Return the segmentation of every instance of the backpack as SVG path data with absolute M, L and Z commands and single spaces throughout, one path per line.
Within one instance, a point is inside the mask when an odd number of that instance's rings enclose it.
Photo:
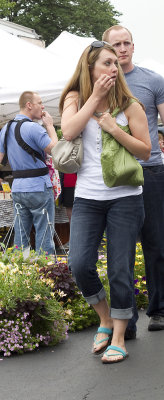
M 19 120 L 10 120 L 7 124 L 4 141 L 4 157 L 1 164 L 4 167 L 7 163 L 8 158 L 7 157 L 7 140 L 8 134 L 10 127 L 13 122 L 17 122 L 15 128 L 15 138 L 20 147 L 24 150 L 29 154 L 31 155 L 35 163 L 36 163 L 37 159 L 38 159 L 44 162 L 45 164 L 46 165 L 45 160 L 40 153 L 35 150 L 30 146 L 23 140 L 21 135 L 20 132 L 21 125 L 26 121 L 31 122 L 33 122 L 26 118 L 25 119 Z M 16 170 L 12 171 L 13 178 L 15 179 L 22 178 L 35 177 L 42 176 L 48 174 L 49 171 L 47 166 L 43 167 L 44 168 L 37 168 L 21 170 Z

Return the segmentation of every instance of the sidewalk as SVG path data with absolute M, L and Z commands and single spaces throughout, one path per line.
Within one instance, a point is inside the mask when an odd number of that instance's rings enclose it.
M 148 322 L 148 318 L 144 311 L 140 311 L 139 316 L 137 338 L 136 340 L 126 342 L 129 358 L 123 362 L 110 365 L 102 365 L 100 356 L 92 356 L 91 351 L 92 342 L 97 327 L 89 328 L 81 332 L 71 333 L 68 340 L 62 344 L 51 348 L 44 348 L 36 352 L 5 358 L 0 363 L 0 400 L 163 400 L 164 396 L 164 331 L 156 332 L 148 332 L 147 328 Z

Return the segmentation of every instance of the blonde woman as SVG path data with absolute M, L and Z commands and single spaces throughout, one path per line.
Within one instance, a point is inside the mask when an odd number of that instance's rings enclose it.
M 138 100 L 133 97 L 126 84 L 114 50 L 107 42 L 95 41 L 84 50 L 72 78 L 63 92 L 60 102 L 60 109 L 62 114 L 61 125 L 64 138 L 70 141 L 82 132 L 84 155 L 82 165 L 77 175 L 77 179 L 71 223 L 69 266 L 78 286 L 87 302 L 93 306 L 100 319 L 100 325 L 94 339 L 92 353 L 97 354 L 103 353 L 102 362 L 107 363 L 119 362 L 126 359 L 128 355 L 124 341 L 124 335 L 127 324 L 133 313 L 132 301 L 133 293 L 133 269 L 135 253 L 136 240 L 144 219 L 144 212 L 141 186 L 122 186 L 110 188 L 105 185 L 102 174 L 101 159 L 102 144 L 101 139 L 101 127 L 110 134 L 134 156 L 147 160 L 150 155 L 151 146 L 145 113 Z M 97 273 L 96 264 L 98 257 L 98 250 L 105 228 L 107 233 L 107 245 L 108 275 L 110 286 L 110 296 L 111 300 L 110 309 L 106 299 L 105 291 Z M 129 125 L 132 135 L 127 134 L 116 124 Z M 112 118 L 111 114 L 118 105 L 120 111 L 116 118 Z

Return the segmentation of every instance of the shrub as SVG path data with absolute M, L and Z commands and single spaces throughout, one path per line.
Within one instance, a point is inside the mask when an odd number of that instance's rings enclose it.
M 44 262 L 49 260 L 44 254 L 38 258 L 36 253 L 32 251 L 29 258 L 24 261 L 22 252 L 18 251 L 13 251 L 13 249 L 8 249 L 4 255 L 3 251 L 0 256 L 0 299 L 0 351 L 4 352 L 4 355 L 9 355 L 13 352 L 21 352 L 35 349 L 40 344 L 55 344 L 67 337 L 67 325 L 65 319 L 65 313 L 60 301 L 60 292 L 55 297 L 52 288 L 52 283 L 47 285 L 47 280 L 41 279 L 39 271 L 40 269 L 39 264 L 42 266 Z M 25 325 L 29 335 L 23 335 Z M 17 336 L 15 331 L 19 331 Z
M 5 356 L 9 356 L 14 352 L 21 353 L 34 350 L 41 345 L 54 345 L 66 338 L 68 329 L 71 331 L 81 330 L 85 328 L 99 323 L 99 319 L 95 311 L 92 306 L 88 305 L 75 283 L 67 266 L 67 257 L 60 257 L 56 260 L 53 256 L 47 256 L 45 252 L 38 256 L 33 250 L 25 261 L 21 251 L 11 248 L 4 252 L 0 252 L 0 350 Z M 144 260 L 141 244 L 137 242 L 134 275 L 134 280 L 136 300 L 138 308 L 145 308 L 148 303 L 148 297 L 146 287 Z M 106 291 L 108 301 L 110 304 L 110 293 L 107 274 L 106 238 L 104 237 L 98 259 L 97 268 L 100 278 Z

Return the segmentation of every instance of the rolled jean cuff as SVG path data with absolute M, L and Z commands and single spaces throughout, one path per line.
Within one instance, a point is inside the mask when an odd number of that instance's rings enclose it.
M 111 308 L 111 318 L 119 319 L 123 320 L 121 319 L 131 319 L 133 315 L 133 310 L 132 308 L 124 309 L 117 309 Z
M 106 298 L 106 293 L 103 287 L 97 294 L 87 297 L 85 297 L 85 299 L 91 306 L 92 304 L 95 305 L 99 303 L 99 302 L 105 298 Z

